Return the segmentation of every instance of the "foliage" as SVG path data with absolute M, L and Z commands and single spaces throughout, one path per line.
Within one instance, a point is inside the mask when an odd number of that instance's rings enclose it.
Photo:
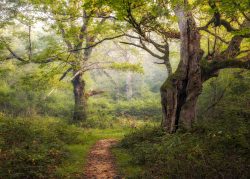
M 83 168 L 85 164 L 87 155 L 92 145 L 98 140 L 105 138 L 114 138 L 118 139 L 122 138 L 124 134 L 128 132 L 130 128 L 121 128 L 100 130 L 98 129 L 85 129 L 66 124 L 66 123 L 59 119 L 51 118 L 15 118 L 15 119 L 4 117 L 3 113 L 0 120 L 0 178 L 64 178 L 71 177 L 75 178 L 83 176 Z
M 126 120 L 131 121 L 131 127 L 137 127 L 132 123 L 136 123 L 143 120 L 145 122 L 149 121 L 153 121 L 158 122 L 161 117 L 160 112 L 161 110 L 159 105 L 157 105 L 160 99 L 155 98 L 154 99 L 152 95 L 149 99 L 145 100 L 139 99 L 135 99 L 128 101 L 124 100 L 114 101 L 110 99 L 108 100 L 102 97 L 98 97 L 96 98 L 90 99 L 88 107 L 89 115 L 88 120 L 81 124 L 85 127 L 99 128 L 103 129 L 108 128 L 114 128 L 123 125 L 122 119 Z
M 1 111 L 8 115 L 21 116 L 47 115 L 61 117 L 65 118 L 71 115 L 70 111 L 73 104 L 70 102 L 66 102 L 71 96 L 70 91 L 65 89 L 68 86 L 64 83 L 59 83 L 57 76 L 55 74 L 46 79 L 46 74 L 51 72 L 45 69 L 40 68 L 36 65 L 27 64 L 27 65 L 19 67 L 16 63 L 12 62 L 6 62 L 1 65 L 0 70 L 0 80 L 2 85 L 0 87 L 0 101 Z
M 131 159 L 124 168 L 134 165 L 144 169 L 140 172 L 135 174 L 140 176 L 139 178 L 191 178 L 218 178 L 222 177 L 229 178 L 247 178 L 249 175 L 249 162 L 248 158 L 249 148 L 249 124 L 245 121 L 236 121 L 233 119 L 223 120 L 223 122 L 237 124 L 234 128 L 234 130 L 230 127 L 223 126 L 221 121 L 210 123 L 202 123 L 198 125 L 189 133 L 182 133 L 180 132 L 174 135 L 169 134 L 165 134 L 158 128 L 143 128 L 129 135 L 122 140 L 120 150 L 125 150 Z M 118 161 L 121 160 L 118 155 Z
M 144 72 L 142 67 L 141 64 L 132 64 L 125 62 L 123 63 L 112 63 L 112 66 L 111 64 L 110 68 L 123 71 L 130 71 L 139 73 L 143 73 Z
M 227 117 L 231 118 L 233 117 L 237 119 L 248 119 L 250 115 L 250 110 L 249 112 L 250 107 L 249 103 L 250 95 L 250 83 L 249 79 L 250 77 L 250 73 L 246 70 L 241 70 L 237 69 L 233 70 L 231 69 L 221 71 L 219 78 L 214 78 L 210 80 L 205 84 L 203 93 L 201 95 L 198 102 L 198 112 L 199 118 L 214 120 L 218 118 L 223 118 Z
M 57 168 L 63 161 L 69 153 L 65 146 L 68 144 L 78 143 L 79 141 L 77 138 L 78 134 L 78 130 L 73 126 L 69 126 L 59 120 L 51 118 L 35 119 L 21 118 L 13 119 L 2 117 L 1 116 L 0 123 L 0 178 L 43 178 L 47 177 L 51 178 L 55 176 L 55 172 Z
M 116 147 L 112 149 L 112 153 L 113 153 L 115 157 L 117 162 L 117 166 L 119 171 L 121 175 L 125 175 L 127 179 L 128 178 L 140 178 L 140 173 L 144 170 L 139 166 L 137 165 L 132 162 L 132 155 L 127 152 L 126 149 L 118 148 Z

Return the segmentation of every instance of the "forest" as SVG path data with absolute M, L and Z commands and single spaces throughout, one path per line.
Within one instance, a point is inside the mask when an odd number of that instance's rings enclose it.
M 0 179 L 104 179 L 108 178 L 177 179 L 250 179 L 250 37 L 250 0 L 0 0 Z

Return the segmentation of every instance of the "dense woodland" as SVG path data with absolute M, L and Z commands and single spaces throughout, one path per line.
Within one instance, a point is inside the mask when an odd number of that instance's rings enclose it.
M 250 0 L 65 0 L 0 0 L 0 179 L 18 178 L 88 178 L 85 172 L 88 167 L 89 154 L 96 142 L 106 139 L 117 141 L 110 150 L 114 167 L 118 178 L 214 178 L 233 179 L 250 177 L 250 120 Z

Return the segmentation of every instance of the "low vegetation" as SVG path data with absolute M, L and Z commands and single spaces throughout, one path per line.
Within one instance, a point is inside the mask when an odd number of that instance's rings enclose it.
M 131 125 L 137 127 L 144 125 L 144 122 L 129 120 L 125 119 L 117 121 L 115 127 L 111 127 L 104 129 L 100 129 L 98 125 L 93 128 L 84 128 L 74 125 L 70 125 L 63 120 L 56 118 L 47 117 L 19 118 L 13 118 L 2 116 L 0 119 L 0 178 L 53 178 L 82 177 L 87 155 L 92 145 L 98 140 L 108 138 L 120 139 L 131 130 Z M 149 125 L 154 125 L 150 121 Z
M 240 73 L 236 71 L 230 74 L 228 71 L 224 71 L 219 78 L 211 80 L 206 84 L 205 89 L 199 100 L 199 118 L 197 122 L 190 131 L 179 130 L 176 134 L 168 134 L 158 127 L 144 127 L 134 131 L 125 137 L 118 146 L 114 150 L 121 173 L 128 178 L 248 178 L 250 174 L 249 162 L 250 142 L 249 104 L 248 100 L 250 95 L 248 87 L 243 88 L 241 82 L 232 84 L 232 82 L 238 81 L 242 81 L 244 85 L 249 86 L 249 81 L 245 82 L 250 73 Z M 238 91 L 244 92 L 244 96 L 237 96 Z M 209 110 L 206 106 L 213 106 Z M 218 85 L 224 83 L 224 86 Z M 213 105 L 216 102 L 215 107 Z M 229 112 L 227 109 L 231 109 Z
M 237 123 L 238 127 L 231 128 L 231 127 L 226 128 L 221 125 L 221 121 L 216 121 L 211 125 L 207 123 L 199 124 L 191 131 L 187 133 L 178 132 L 176 135 L 172 135 L 166 134 L 158 128 L 143 128 L 125 137 L 122 141 L 119 147 L 114 150 L 123 173 L 125 176 L 137 178 L 174 178 L 178 177 L 183 178 L 247 178 L 249 175 L 249 141 L 249 125 L 244 121 L 236 122 L 232 119 L 225 122 Z M 131 171 L 132 166 L 137 166 L 132 169 Z
M 79 135 L 79 131 L 74 126 L 70 126 L 57 119 L 49 118 L 37 119 L 21 118 L 11 119 L 2 117 L 0 120 L 0 158 L 1 156 L 0 165 L 0 178 L 41 178 L 46 176 L 50 177 L 54 177 L 57 169 L 67 157 L 70 153 L 66 146 L 78 143 L 81 141 L 76 137 Z

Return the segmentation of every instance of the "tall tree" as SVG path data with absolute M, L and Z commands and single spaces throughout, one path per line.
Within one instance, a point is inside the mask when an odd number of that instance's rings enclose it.
M 103 29 L 107 28 L 107 22 L 110 18 L 112 21 L 111 11 L 107 8 L 98 5 L 91 1 L 85 1 L 80 0 L 76 1 L 58 1 L 54 1 L 50 4 L 47 5 L 48 9 L 55 23 L 57 30 L 61 32 L 61 35 L 67 47 L 67 50 L 72 54 L 74 59 L 71 63 L 71 66 L 66 72 L 72 71 L 73 75 L 72 83 L 75 100 L 75 104 L 73 120 L 77 121 L 82 120 L 86 120 L 87 114 L 86 109 L 87 101 L 85 89 L 86 83 L 83 78 L 84 74 L 92 64 L 89 61 L 95 45 L 101 41 L 97 42 L 99 37 L 105 33 Z
M 249 27 L 250 29 L 249 4 L 247 0 L 238 3 L 232 0 L 222 1 L 209 0 L 204 2 L 198 1 L 179 0 L 171 2 L 167 1 L 144 1 L 146 0 L 134 1 L 128 0 L 112 6 L 120 13 L 121 18 L 128 23 L 134 34 L 128 36 L 134 39 L 139 39 L 139 43 L 122 42 L 123 43 L 136 46 L 145 50 L 158 59 L 163 59 L 164 63 L 168 69 L 169 73 L 168 77 L 161 87 L 161 100 L 163 116 L 162 121 L 162 127 L 170 133 L 174 132 L 181 126 L 189 130 L 196 118 L 196 105 L 198 97 L 202 90 L 202 84 L 207 80 L 218 75 L 220 70 L 226 68 L 239 68 L 250 69 L 249 39 L 250 35 Z M 168 40 L 172 39 L 180 39 L 180 62 L 176 71 L 172 73 L 169 61 L 169 55 Z M 164 54 L 160 56 L 146 46 L 144 42 L 148 42 L 158 50 Z M 153 38 L 159 36 L 166 40 L 162 44 L 156 42 Z M 208 44 L 207 49 L 202 49 L 203 44 L 208 39 Z M 201 33 L 208 33 L 211 37 L 201 36 Z M 197 20 L 200 25 L 205 24 L 204 26 L 198 27 Z M 202 14 L 197 10 L 203 10 L 204 14 Z M 194 14 L 198 19 L 194 21 Z M 225 38 L 231 39 L 229 42 Z M 204 19 L 210 19 L 206 22 Z M 134 33 L 138 35 L 135 38 Z
M 163 126 L 170 132 L 174 132 L 180 125 L 189 130 L 196 118 L 196 105 L 198 97 L 202 90 L 202 84 L 210 78 L 218 75 L 219 70 L 226 68 L 242 68 L 249 69 L 250 60 L 248 52 L 245 54 L 241 55 L 246 50 L 249 51 L 249 42 L 245 49 L 243 40 L 250 37 L 250 22 L 246 12 L 247 6 L 239 8 L 239 4 L 235 3 L 231 0 L 223 2 L 218 2 L 210 0 L 205 5 L 214 12 L 210 21 L 206 22 L 206 25 L 202 27 L 197 27 L 196 23 L 193 17 L 194 10 L 191 10 L 190 6 L 195 4 L 189 4 L 188 1 L 184 1 L 183 4 L 177 4 L 174 8 L 175 14 L 178 19 L 179 28 L 181 40 L 180 57 L 180 63 L 176 72 L 171 76 L 167 80 L 161 88 L 163 109 L 167 110 L 163 119 Z M 201 49 L 202 40 L 201 39 L 200 31 L 206 30 L 213 25 L 213 28 L 219 28 L 223 31 L 225 27 L 225 33 L 230 33 L 231 39 L 223 48 L 218 46 L 218 38 L 216 34 L 212 35 L 215 37 L 213 47 L 208 43 L 208 47 L 205 57 L 204 54 L 204 50 Z M 232 14 L 232 10 L 239 15 L 237 19 L 231 16 Z M 213 48 L 212 52 L 209 50 Z M 237 25 L 234 23 L 238 22 Z
M 32 47 L 30 46 L 29 54 L 27 60 L 24 56 L 18 55 L 6 42 L 6 48 L 9 50 L 13 57 L 25 63 L 29 63 L 33 62 L 43 64 L 54 62 L 60 62 L 64 66 L 68 67 L 59 80 L 63 80 L 68 73 L 73 73 L 71 80 L 73 88 L 75 103 L 73 118 L 74 121 L 79 121 L 86 120 L 87 116 L 87 97 L 101 93 L 103 91 L 93 91 L 86 94 L 86 82 L 84 79 L 84 74 L 88 71 L 94 69 L 99 69 L 101 64 L 105 63 L 102 59 L 100 62 L 92 61 L 91 56 L 96 46 L 105 41 L 117 38 L 123 36 L 116 33 L 111 27 L 115 27 L 113 21 L 114 19 L 109 8 L 90 0 L 86 0 L 68 1 L 64 0 L 48 1 L 31 0 L 26 2 L 30 8 L 30 9 L 23 14 L 24 17 L 32 16 L 37 21 L 43 20 L 44 23 L 57 33 L 61 37 L 63 44 L 59 39 L 54 45 L 54 47 L 49 46 L 42 49 L 42 51 L 32 54 Z M 31 29 L 29 25 L 29 34 Z

